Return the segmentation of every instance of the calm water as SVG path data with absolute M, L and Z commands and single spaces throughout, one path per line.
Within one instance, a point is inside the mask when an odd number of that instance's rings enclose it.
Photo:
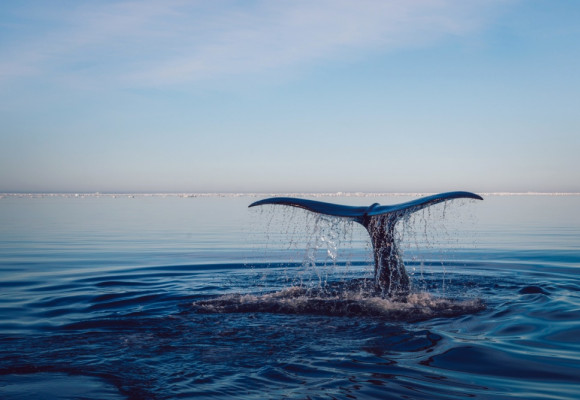
M 0 399 L 186 399 L 190 398 L 287 399 L 503 399 L 580 399 L 580 196 L 485 196 L 485 201 L 455 201 L 428 209 L 397 226 L 408 272 L 412 277 L 414 294 L 403 303 L 365 296 L 364 283 L 372 274 L 370 245 L 363 227 L 330 218 L 319 218 L 302 210 L 272 206 L 247 209 L 259 196 L 220 197 L 138 196 L 20 197 L 4 196 L 0 201 Z M 317 200 L 356 205 L 389 204 L 410 200 L 403 196 L 374 197 L 322 197 Z

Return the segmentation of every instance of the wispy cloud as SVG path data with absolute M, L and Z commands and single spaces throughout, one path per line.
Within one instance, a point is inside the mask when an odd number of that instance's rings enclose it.
M 27 14 L 16 21 L 6 21 L 0 27 L 7 35 L 0 49 L 4 55 L 0 64 L 0 79 L 9 80 L 32 76 L 52 78 L 73 77 L 98 79 L 135 86 L 163 86 L 305 65 L 330 60 L 339 60 L 367 52 L 383 52 L 402 47 L 424 45 L 448 35 L 465 35 L 482 28 L 497 9 L 511 0 L 433 0 L 395 1 L 381 0 L 257 1 L 243 2 L 228 0 L 207 2 L 203 1 L 137 1 L 81 3 L 74 1 L 68 3 L 69 7 L 57 10 L 26 10 L 35 14 L 35 27 L 27 26 Z

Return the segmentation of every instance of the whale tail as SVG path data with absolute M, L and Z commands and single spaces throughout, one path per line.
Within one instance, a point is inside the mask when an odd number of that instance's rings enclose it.
M 275 197 L 253 202 L 249 207 L 272 204 L 273 205 L 283 205 L 301 208 L 316 213 L 339 217 L 350 218 L 364 226 L 369 233 L 373 247 L 375 266 L 375 287 L 384 296 L 390 296 L 409 293 L 410 281 L 405 269 L 401 256 L 396 245 L 394 229 L 397 222 L 403 217 L 427 207 L 446 201 L 461 198 L 484 200 L 481 196 L 470 192 L 456 191 L 427 196 L 407 202 L 393 205 L 382 205 L 375 203 L 367 207 L 342 205 L 305 199 L 285 197 Z

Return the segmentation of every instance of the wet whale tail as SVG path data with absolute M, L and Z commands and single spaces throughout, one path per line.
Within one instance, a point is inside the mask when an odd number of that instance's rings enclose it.
M 483 200 L 481 196 L 470 192 L 456 191 L 422 197 L 408 202 L 392 205 L 382 205 L 375 203 L 367 207 L 363 206 L 349 206 L 298 198 L 284 197 L 277 197 L 260 200 L 248 205 L 252 207 L 271 204 L 276 205 L 282 205 L 302 208 L 316 213 L 339 217 L 350 218 L 364 226 L 369 233 L 373 247 L 373 251 L 375 266 L 374 277 L 376 290 L 381 292 L 383 296 L 399 295 L 408 293 L 411 285 L 395 241 L 394 227 L 401 218 L 409 214 L 439 203 L 455 199 L 464 198 Z

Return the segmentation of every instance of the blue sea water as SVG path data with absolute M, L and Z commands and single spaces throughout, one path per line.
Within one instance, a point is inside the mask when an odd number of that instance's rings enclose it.
M 423 210 L 397 226 L 404 260 L 413 283 L 413 295 L 403 302 L 368 296 L 363 285 L 351 285 L 372 277 L 372 255 L 366 231 L 352 222 L 317 216 L 301 209 L 269 206 L 247 209 L 248 204 L 263 197 L 255 195 L 200 196 L 4 195 L 0 200 L 0 399 L 416 399 L 580 399 L 580 196 L 484 195 L 484 201 L 456 200 Z M 393 204 L 415 198 L 401 195 L 318 196 L 317 200 L 356 205 Z

